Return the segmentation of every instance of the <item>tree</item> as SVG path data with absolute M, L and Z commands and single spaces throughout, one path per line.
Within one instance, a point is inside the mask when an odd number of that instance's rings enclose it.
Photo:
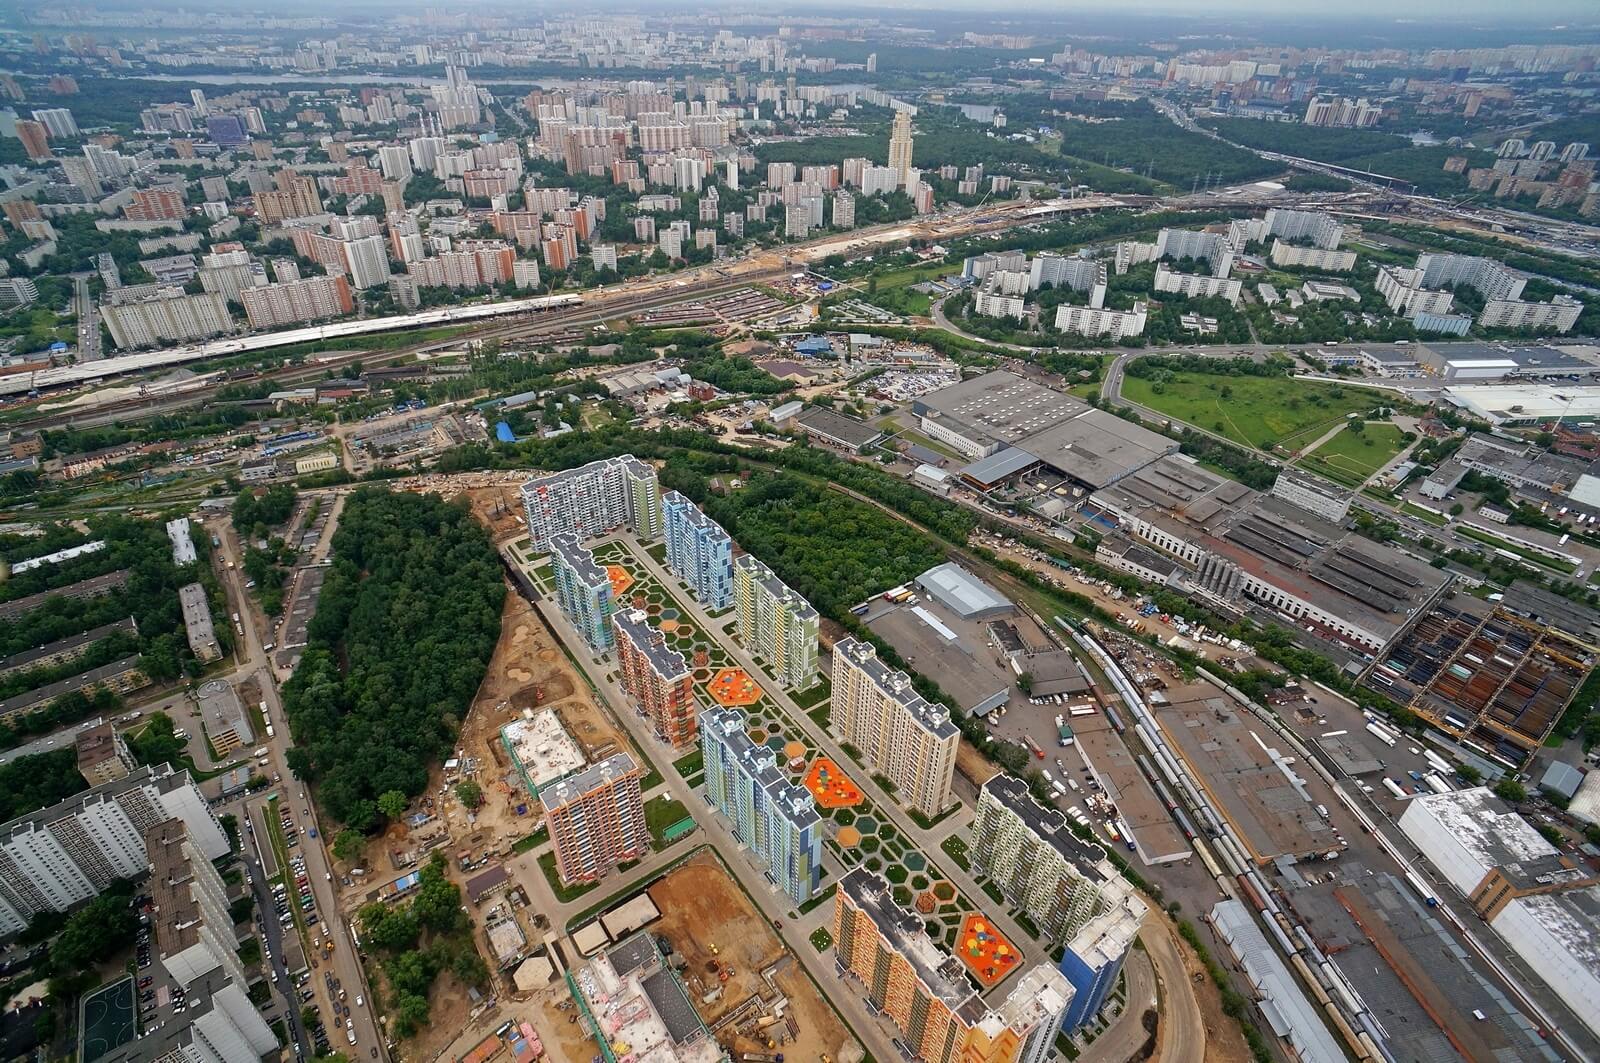
M 481 786 L 475 781 L 469 779 L 463 781 L 456 786 L 455 791 L 457 798 L 470 809 L 476 809 L 483 803 L 484 797 Z
M 1456 770 L 1456 774 L 1465 782 L 1470 785 L 1475 785 L 1482 781 L 1482 774 L 1480 770 L 1469 764 L 1462 764 Z
M 387 790 L 377 796 L 377 809 L 386 817 L 391 820 L 398 820 L 404 813 L 409 802 L 405 793 L 398 790 Z
M 460 888 L 445 876 L 445 861 L 441 854 L 435 852 L 433 859 L 422 869 L 419 886 L 410 907 L 419 925 L 440 932 L 446 932 L 457 929 L 464 924 L 464 914 L 461 909 Z
M 365 839 L 359 831 L 345 827 L 337 833 L 333 841 L 332 850 L 336 859 L 346 862 L 353 862 L 361 858 Z
M 1528 795 L 1525 787 L 1519 782 L 1508 775 L 1496 783 L 1492 792 L 1501 799 L 1510 803 L 1519 803 L 1525 801 Z
M 1025 671 L 1017 676 L 1016 683 L 1019 690 L 1025 695 L 1030 694 L 1033 683 L 1033 677 L 1031 673 Z
M 320 1012 L 316 1006 L 308 1004 L 303 1007 L 300 1013 L 301 1023 L 309 1029 L 315 1027 L 321 1023 Z

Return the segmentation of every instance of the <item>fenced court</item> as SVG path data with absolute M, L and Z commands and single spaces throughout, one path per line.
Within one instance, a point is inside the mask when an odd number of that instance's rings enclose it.
M 81 1032 L 80 1057 L 83 1063 L 92 1063 L 133 1040 L 136 1035 L 134 980 L 130 975 L 87 993 L 80 1004 L 79 1028 Z

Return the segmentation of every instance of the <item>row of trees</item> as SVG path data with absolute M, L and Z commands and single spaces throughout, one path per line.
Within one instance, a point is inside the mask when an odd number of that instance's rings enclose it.
M 299 669 L 283 689 L 284 706 L 297 743 L 288 756 L 297 776 L 317 782 L 320 799 L 330 815 L 356 830 L 372 830 L 386 821 L 376 797 L 390 790 L 413 796 L 425 790 L 429 766 L 449 748 L 482 678 L 498 636 L 505 589 L 497 557 L 487 537 L 465 506 L 447 503 L 433 495 L 396 494 L 368 485 L 349 496 L 333 544 L 334 563 L 327 574 Z

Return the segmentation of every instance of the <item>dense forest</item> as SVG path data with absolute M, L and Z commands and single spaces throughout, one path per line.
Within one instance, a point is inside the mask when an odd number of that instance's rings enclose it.
M 78 772 L 76 750 L 71 746 L 59 750 L 24 756 L 0 766 L 0 822 L 4 822 L 54 804 L 88 788 L 87 782 Z
M 429 766 L 448 750 L 482 678 L 499 633 L 504 590 L 499 561 L 487 537 L 464 506 L 449 504 L 432 495 L 395 494 L 369 485 L 350 495 L 333 541 L 333 562 L 325 581 L 300 667 L 283 689 L 284 708 L 296 738 L 289 765 L 299 777 L 317 782 L 319 799 L 332 817 L 356 829 L 370 830 L 383 824 L 376 797 L 389 790 L 413 796 L 425 790 Z

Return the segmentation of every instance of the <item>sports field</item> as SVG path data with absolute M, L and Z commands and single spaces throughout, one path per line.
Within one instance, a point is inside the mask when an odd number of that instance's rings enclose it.
M 1129 375 L 1122 382 L 1122 395 L 1131 401 L 1181 421 L 1215 432 L 1236 442 L 1267 451 L 1278 445 L 1288 453 L 1312 442 L 1341 422 L 1348 413 L 1371 410 L 1381 400 L 1370 391 L 1279 377 L 1261 377 L 1176 373 L 1160 384 Z
M 134 1039 L 136 1034 L 134 1000 L 134 981 L 132 976 L 126 976 L 85 994 L 80 1007 L 80 1028 L 81 1034 L 80 1059 L 85 1063 L 91 1063 Z
M 1302 459 L 1301 466 L 1351 488 L 1359 487 L 1405 447 L 1401 429 L 1396 425 L 1371 423 L 1359 434 L 1346 428 L 1316 448 Z

